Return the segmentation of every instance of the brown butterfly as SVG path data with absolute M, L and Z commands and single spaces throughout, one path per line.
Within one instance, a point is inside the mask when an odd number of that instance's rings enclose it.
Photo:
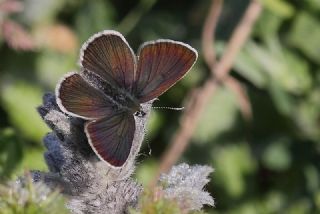
M 130 153 L 135 131 L 135 121 L 134 116 L 145 116 L 140 104 L 147 102 L 156 98 L 166 91 L 185 75 L 195 62 L 197 58 L 197 51 L 190 46 L 181 42 L 163 39 L 144 43 L 139 49 L 137 56 L 134 53 L 123 36 L 118 32 L 109 30 L 105 30 L 92 36 L 83 46 L 80 52 L 80 59 L 81 73 L 69 73 L 57 85 L 56 90 L 57 102 L 62 111 L 72 116 L 82 118 L 86 120 L 85 127 L 85 132 L 89 143 L 98 157 L 106 162 L 112 167 L 121 167 L 126 161 Z

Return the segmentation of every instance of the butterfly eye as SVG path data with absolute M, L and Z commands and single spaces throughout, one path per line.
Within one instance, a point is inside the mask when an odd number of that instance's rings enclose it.
M 144 117 L 146 114 L 144 111 L 140 110 L 136 112 L 135 111 L 134 116 L 140 117 Z

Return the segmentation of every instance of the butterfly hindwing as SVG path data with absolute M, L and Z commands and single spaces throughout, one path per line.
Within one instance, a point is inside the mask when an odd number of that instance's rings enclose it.
M 141 46 L 138 55 L 138 63 L 135 78 L 135 86 L 134 93 L 141 103 L 146 102 L 158 97 L 172 86 L 187 73 L 187 72 L 194 64 L 197 58 L 197 51 L 190 46 L 181 42 L 178 42 L 170 40 L 158 40 L 153 42 L 147 42 Z
M 60 108 L 65 112 L 73 116 L 80 117 L 84 119 L 95 119 L 103 117 L 110 114 L 113 111 L 111 103 L 101 91 L 94 88 L 88 83 L 77 73 L 68 73 L 61 81 L 57 86 L 56 90 L 57 102 Z
M 100 119 L 88 122 L 85 126 L 85 131 L 89 142 L 91 146 L 100 159 L 104 160 L 109 164 L 114 167 L 121 167 L 126 161 L 130 153 L 134 136 L 135 130 L 135 121 L 133 116 L 125 112 L 120 113 L 115 113 L 107 117 Z
M 83 68 L 89 71 L 93 72 L 98 75 L 110 84 L 119 88 L 127 89 L 131 93 L 131 89 L 134 79 L 134 75 L 136 63 L 136 59 L 134 54 L 132 50 L 123 36 L 119 33 L 115 31 L 107 30 L 94 35 L 82 46 L 80 53 L 80 63 Z

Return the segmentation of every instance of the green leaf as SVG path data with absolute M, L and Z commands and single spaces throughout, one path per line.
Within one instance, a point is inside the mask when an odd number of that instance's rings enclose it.
M 59 79 L 66 73 L 72 71 L 77 67 L 76 62 L 77 64 L 76 57 L 72 55 L 49 51 L 44 51 L 37 59 L 36 66 L 37 76 L 40 81 L 54 90 L 55 87 Z
M 305 2 L 309 5 L 310 9 L 316 11 L 320 11 L 320 1 L 318 0 L 305 0 Z
M 227 88 L 218 88 L 214 96 L 210 98 L 210 100 L 200 118 L 200 121 L 193 136 L 194 142 L 206 142 L 210 141 L 224 132 L 231 129 L 230 128 L 234 125 L 236 116 L 238 112 L 238 108 L 236 100 L 233 93 Z
M 135 176 L 138 180 L 139 182 L 143 184 L 143 186 L 147 187 L 150 183 L 154 177 L 157 171 L 157 163 L 155 160 L 149 159 L 145 161 L 141 164 L 137 165 L 137 170 L 136 168 Z
M 200 63 L 198 61 L 192 68 L 189 72 L 181 81 L 183 85 L 190 88 L 190 87 L 194 87 L 194 86 L 199 84 L 205 77 L 205 73 L 201 71 L 205 68 L 199 66 Z
M 300 12 L 295 19 L 293 23 L 293 26 L 288 35 L 288 40 L 291 45 L 299 49 L 312 60 L 316 63 L 320 65 L 320 44 L 319 40 L 320 36 L 320 23 L 316 18 L 305 12 Z
M 274 140 L 271 142 L 269 142 L 267 147 L 264 151 L 264 152 L 262 156 L 262 160 L 265 166 L 270 169 L 278 171 L 280 171 L 288 169 L 291 165 L 291 155 L 289 151 L 289 144 L 288 139 L 283 138 L 279 138 L 279 139 Z
M 274 13 L 282 17 L 289 18 L 293 15 L 295 11 L 294 12 L 294 7 L 289 3 L 283 0 L 260 0 L 264 6 L 264 7 L 268 9 Z
M 316 87 L 296 106 L 294 113 L 295 117 L 293 117 L 294 120 L 303 136 L 315 140 L 315 142 L 319 142 L 320 136 L 320 126 L 319 122 L 320 114 L 319 108 L 320 110 L 320 87 Z
M 147 122 L 147 133 L 146 133 L 148 138 L 151 138 L 158 133 L 160 128 L 162 127 L 164 123 L 164 119 L 163 115 L 155 110 L 152 110 L 149 118 Z
M 121 21 L 117 27 L 117 31 L 119 31 L 126 35 L 131 31 L 134 29 L 134 28 L 139 22 L 145 13 L 147 13 L 157 1 L 158 0 L 140 0 L 136 7 L 137 8 L 132 9 L 130 13 L 126 15 L 122 21 Z
M 262 214 L 276 213 L 280 213 L 283 209 L 282 207 L 285 202 L 286 198 L 286 196 L 279 192 L 277 192 L 273 190 L 271 190 L 271 192 L 266 193 L 268 194 L 259 195 L 259 197 L 255 197 L 251 199 L 251 198 L 246 200 L 238 206 L 233 206 L 228 213 L 229 214 L 253 214 L 257 213 Z
M 271 36 L 271 37 L 275 36 L 278 32 L 281 25 L 285 19 L 282 17 L 276 14 L 272 13 L 272 11 L 266 10 L 264 10 L 261 15 L 259 19 L 258 19 L 254 29 L 253 29 L 255 34 L 256 34 L 260 35 L 258 36 L 264 39 Z
M 19 164 L 19 169 L 16 170 L 22 173 L 27 170 L 35 170 L 45 171 L 47 170 L 47 166 L 44 159 L 43 155 L 44 153 L 44 149 L 42 148 L 37 148 L 27 147 L 25 150 L 24 157 L 20 165 Z
M 297 214 L 312 213 L 311 210 L 312 205 L 311 201 L 307 198 L 302 198 L 302 199 L 294 201 L 294 203 L 290 203 L 292 204 L 287 208 L 287 213 L 293 214 Z M 317 213 L 319 212 L 314 212 Z
M 247 47 L 239 53 L 235 61 L 235 63 L 234 67 L 237 72 L 248 80 L 254 85 L 259 88 L 265 88 L 268 82 L 268 76 L 264 71 L 262 67 L 259 63 L 259 62 L 253 59 Z
M 38 106 L 41 104 L 42 90 L 34 85 L 24 82 L 16 82 L 9 85 L 4 86 L 0 93 L 3 102 L 3 106 L 9 116 L 11 123 L 20 130 L 22 134 L 28 138 L 37 142 L 40 142 L 45 133 L 47 133 L 49 130 L 38 114 L 36 108 Z
M 22 148 L 22 144 L 16 135 L 16 134 L 12 128 L 7 128 L 0 130 L 0 178 L 4 179 L 5 178 L 9 178 L 16 168 L 20 162 L 23 156 Z
M 218 185 L 222 185 L 225 190 L 231 197 L 236 198 L 240 197 L 244 193 L 247 188 L 245 182 L 245 176 L 252 173 L 255 169 L 256 165 L 256 162 L 251 155 L 249 147 L 244 143 L 239 142 L 235 145 L 229 145 L 216 151 L 213 156 L 215 164 L 214 163 L 215 169 L 215 181 Z
M 288 92 L 296 94 L 302 94 L 309 90 L 312 84 L 312 79 L 309 71 L 307 62 L 301 58 L 281 46 L 277 38 L 273 37 L 274 38 L 269 38 L 266 45 L 259 45 L 254 42 L 249 42 L 245 47 L 244 54 L 245 56 L 251 58 L 241 62 L 237 61 L 236 68 L 239 69 L 240 74 L 253 81 L 258 87 L 271 86 L 270 82 L 276 82 L 279 87 Z M 254 77 L 253 72 L 257 77 L 261 72 L 265 73 L 263 78 L 261 75 L 260 79 Z M 269 82 L 268 84 L 259 80 L 263 79 Z M 249 70 L 245 69 L 249 68 Z
M 276 82 L 272 82 L 271 80 L 269 88 L 269 92 L 274 103 L 277 108 L 282 114 L 287 115 L 289 116 L 292 112 L 294 107 L 293 103 L 289 94 L 287 94 Z
M 114 9 L 112 5 L 109 1 L 96 0 L 94 1 L 85 1 L 79 10 L 75 15 L 74 20 L 75 18 L 75 26 L 79 36 L 81 42 L 85 41 L 93 34 L 103 30 L 112 28 L 114 25 L 113 21 L 114 19 Z
M 315 166 L 311 165 L 310 166 L 306 166 L 304 169 L 304 173 L 306 180 L 306 182 L 307 190 L 312 193 L 317 193 L 318 190 L 319 192 L 320 186 L 320 177 L 318 169 Z

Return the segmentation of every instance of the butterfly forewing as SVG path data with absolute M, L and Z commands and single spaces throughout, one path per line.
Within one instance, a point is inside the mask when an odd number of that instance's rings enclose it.
M 57 102 L 60 108 L 66 112 L 74 116 L 79 117 L 86 119 L 94 119 L 104 117 L 112 112 L 112 106 L 110 102 L 102 92 L 96 89 L 87 83 L 79 74 L 75 73 L 69 73 L 66 77 L 62 79 L 61 83 L 57 85 L 56 92 L 57 98 Z
M 108 117 L 86 123 L 85 130 L 89 142 L 91 146 L 95 152 L 101 159 L 105 161 L 112 166 L 116 167 L 120 167 L 124 164 L 128 157 L 130 153 L 131 148 L 135 130 L 135 121 L 133 116 L 125 112 L 123 113 L 115 113 Z
M 80 57 L 80 64 L 86 69 L 90 71 L 95 73 L 112 85 L 121 88 L 123 88 L 131 92 L 131 88 L 134 80 L 134 75 L 136 63 L 135 55 L 125 39 L 121 34 L 115 31 L 104 31 L 100 33 L 95 35 L 89 39 L 87 43 L 84 44 L 81 50 Z
M 138 56 L 138 65 L 135 80 L 135 86 L 134 93 L 141 103 L 151 100 L 159 96 L 175 84 L 178 80 L 182 78 L 193 65 L 197 58 L 197 52 L 191 47 L 183 43 L 169 40 L 158 40 L 158 41 L 146 43 L 141 47 Z

